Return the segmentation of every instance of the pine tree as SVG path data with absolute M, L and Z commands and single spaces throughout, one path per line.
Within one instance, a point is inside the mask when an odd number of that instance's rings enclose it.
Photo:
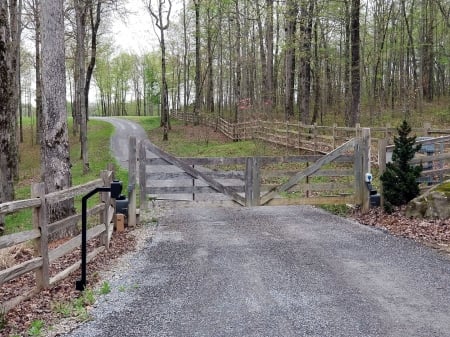
M 422 169 L 421 165 L 414 166 L 409 164 L 410 160 L 414 158 L 415 153 L 421 149 L 421 145 L 415 145 L 416 136 L 408 137 L 409 133 L 411 132 L 411 128 L 405 120 L 400 127 L 397 128 L 398 136 L 394 137 L 394 142 L 395 146 L 393 151 L 392 162 L 386 164 L 386 171 L 382 174 L 380 178 L 382 182 L 384 199 L 384 207 L 386 211 L 391 212 L 394 206 L 404 205 L 420 193 L 418 179 L 421 175 Z

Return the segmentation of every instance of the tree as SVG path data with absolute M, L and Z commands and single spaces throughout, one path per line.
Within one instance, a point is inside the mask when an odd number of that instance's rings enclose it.
M 394 142 L 395 146 L 393 151 L 392 162 L 386 164 L 386 171 L 382 174 L 380 178 L 382 182 L 384 198 L 384 209 L 389 212 L 396 206 L 404 205 L 415 197 L 420 193 L 418 181 L 422 171 L 422 166 L 415 166 L 408 164 L 414 157 L 415 153 L 420 150 L 421 145 L 415 145 L 416 136 L 410 137 L 411 128 L 405 120 L 399 128 L 397 128 L 398 136 L 394 137 Z
M 86 64 L 85 59 L 86 49 L 85 45 L 86 35 L 86 19 L 88 9 L 85 0 L 74 0 L 75 16 L 75 24 L 76 32 L 75 36 L 76 40 L 74 67 L 74 83 L 75 89 L 74 112 L 74 124 L 79 124 L 81 151 L 81 158 L 83 162 L 83 173 L 87 173 L 89 170 L 88 154 L 87 139 L 87 104 L 88 100 L 86 96 L 85 86 L 86 84 Z
M 13 74 L 11 67 L 10 26 L 8 15 L 8 4 L 6 0 L 0 0 L 0 203 L 14 199 L 13 168 L 11 149 L 11 143 L 15 141 L 14 134 L 14 130 L 15 124 L 14 120 L 15 113 L 10 110 L 11 104 L 13 97 L 11 82 Z M 0 217 L 0 233 L 3 231 L 4 225 L 3 217 Z
M 28 0 L 24 2 L 24 7 L 26 15 L 26 19 L 24 25 L 25 27 L 34 31 L 34 40 L 35 62 L 35 88 L 36 115 L 36 143 L 40 142 L 41 135 L 43 127 L 42 126 L 42 92 L 41 69 L 41 34 L 40 11 L 40 0 Z
M 360 0 L 352 0 L 351 5 L 351 26 L 350 30 L 351 40 L 351 100 L 350 115 L 349 126 L 355 126 L 360 120 L 360 98 L 361 94 L 360 65 Z
M 41 7 L 42 41 L 42 85 L 43 103 L 42 117 L 43 127 L 41 141 L 41 169 L 42 177 L 46 187 L 46 192 L 53 192 L 70 187 L 72 183 L 68 135 L 66 103 L 66 78 L 64 32 L 64 13 L 63 2 L 59 0 L 47 0 L 42 2 Z M 51 222 L 69 215 L 73 213 L 73 199 L 49 206 L 49 218 Z
M 300 89 L 298 97 L 299 115 L 301 121 L 306 124 L 309 122 L 310 108 L 310 98 L 311 76 L 311 52 L 312 36 L 313 16 L 315 0 L 302 0 L 301 4 L 300 37 L 301 44 L 300 48 L 301 54 L 300 59 L 299 82 L 298 84 Z
M 194 125 L 198 125 L 199 121 L 198 117 L 200 112 L 201 106 L 202 89 L 201 76 L 201 60 L 200 49 L 201 51 L 200 40 L 201 35 L 200 28 L 200 0 L 194 0 L 195 16 L 195 91 L 194 114 Z
M 294 116 L 294 97 L 295 75 L 295 40 L 297 20 L 298 10 L 298 5 L 296 0 L 287 0 L 286 5 L 286 22 L 285 31 L 286 39 L 285 62 L 285 90 L 284 94 L 285 99 L 285 103 L 284 107 L 285 111 L 285 119 L 287 120 Z
M 171 0 L 157 0 L 157 13 L 152 6 L 152 1 L 148 1 L 147 7 L 154 20 L 155 25 L 159 30 L 159 37 L 158 35 L 161 51 L 161 80 L 162 84 L 161 97 L 161 125 L 163 128 L 163 140 L 168 141 L 168 133 L 170 125 L 169 118 L 169 111 L 168 88 L 166 76 L 166 49 L 164 31 L 169 28 L 172 5 Z

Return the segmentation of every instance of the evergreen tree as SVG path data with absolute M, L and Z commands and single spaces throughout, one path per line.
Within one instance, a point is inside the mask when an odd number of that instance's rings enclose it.
M 408 137 L 409 133 L 411 132 L 411 128 L 405 120 L 399 128 L 397 128 L 398 136 L 394 137 L 394 142 L 395 146 L 393 151 L 392 162 L 386 164 L 386 171 L 382 174 L 380 178 L 382 182 L 384 199 L 384 207 L 386 211 L 391 212 L 394 206 L 404 205 L 420 193 L 418 179 L 421 175 L 422 169 L 421 165 L 414 166 L 409 164 L 410 160 L 414 157 L 415 153 L 421 149 L 421 145 L 415 145 L 416 136 Z

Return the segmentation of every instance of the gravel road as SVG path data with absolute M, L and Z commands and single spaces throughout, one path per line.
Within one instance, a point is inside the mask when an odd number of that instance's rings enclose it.
M 111 139 L 111 150 L 113 154 L 116 158 L 119 163 L 124 169 L 128 169 L 128 156 L 129 136 L 136 136 L 137 145 L 140 140 L 147 138 L 146 132 L 139 124 L 125 119 L 110 117 L 91 117 L 91 118 L 105 121 L 110 123 L 115 127 L 115 131 Z
M 139 251 L 122 262 L 121 266 L 110 276 L 111 293 L 103 296 L 92 311 L 93 319 L 66 336 L 77 337 L 112 336 L 265 336 L 370 337 L 374 336 L 411 337 L 450 336 L 450 260 L 448 256 L 408 240 L 391 236 L 383 232 L 329 214 L 313 207 L 263 207 L 253 208 L 223 207 L 208 207 L 182 208 L 173 206 L 168 209 L 155 227 L 149 226 L 144 230 L 151 234 L 143 241 Z

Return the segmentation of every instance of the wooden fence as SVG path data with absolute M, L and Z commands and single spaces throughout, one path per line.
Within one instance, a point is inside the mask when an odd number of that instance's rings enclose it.
M 241 121 L 236 123 L 213 114 L 203 114 L 196 116 L 189 112 L 185 113 L 173 111 L 170 115 L 177 119 L 192 123 L 196 120 L 202 125 L 207 125 L 219 131 L 232 140 L 258 139 L 269 143 L 288 148 L 308 151 L 316 154 L 323 154 L 328 153 L 344 143 L 351 139 L 360 137 L 363 128 L 359 123 L 354 127 L 343 127 L 336 124 L 331 126 L 307 125 L 300 122 L 268 120 L 264 120 L 258 117 L 249 120 Z M 393 144 L 393 138 L 397 133 L 396 128 L 389 123 L 385 126 L 377 127 L 370 127 L 372 154 L 372 161 L 377 164 L 379 155 L 377 149 L 380 149 L 380 143 L 388 145 Z M 450 129 L 442 129 L 432 128 L 430 123 L 424 123 L 422 127 L 412 128 L 412 133 L 418 136 L 431 137 L 436 137 L 450 135 Z
M 47 215 L 47 205 L 74 198 L 85 194 L 98 187 L 110 186 L 114 173 L 110 171 L 102 171 L 99 179 L 61 191 L 45 194 L 45 188 L 43 183 L 33 184 L 30 199 L 20 200 L 0 204 L 0 216 L 18 212 L 25 209 L 32 209 L 32 219 L 33 229 L 0 237 L 0 250 L 4 250 L 30 241 L 34 243 L 34 258 L 0 271 L 0 286 L 31 272 L 35 272 L 36 284 L 34 288 L 26 290 L 19 296 L 7 299 L 1 299 L 0 306 L 0 311 L 7 311 L 21 302 L 31 297 L 42 289 L 47 288 L 68 276 L 79 268 L 81 262 L 77 262 L 55 275 L 50 275 L 50 266 L 61 257 L 73 251 L 81 245 L 81 234 L 68 240 L 57 247 L 49 249 L 49 237 L 56 233 L 64 230 L 77 224 L 81 219 L 81 214 L 76 214 L 50 224 Z M 89 253 L 87 259 L 89 261 L 101 252 L 108 249 L 113 229 L 112 221 L 114 212 L 109 193 L 100 193 L 100 203 L 87 210 L 87 216 L 99 215 L 99 224 L 89 229 L 87 233 L 87 241 L 100 236 L 100 244 Z
M 245 206 L 302 204 L 357 204 L 362 206 L 363 210 L 367 210 L 369 201 L 368 190 L 364 182 L 365 173 L 370 172 L 369 150 L 370 138 L 370 129 L 362 129 L 361 136 L 347 142 L 325 155 L 310 155 L 279 157 L 200 158 L 176 158 L 146 141 L 141 142 L 139 148 L 139 167 L 141 208 L 147 208 L 147 199 L 155 199 L 177 201 L 190 201 L 223 202 L 223 200 L 231 200 Z

